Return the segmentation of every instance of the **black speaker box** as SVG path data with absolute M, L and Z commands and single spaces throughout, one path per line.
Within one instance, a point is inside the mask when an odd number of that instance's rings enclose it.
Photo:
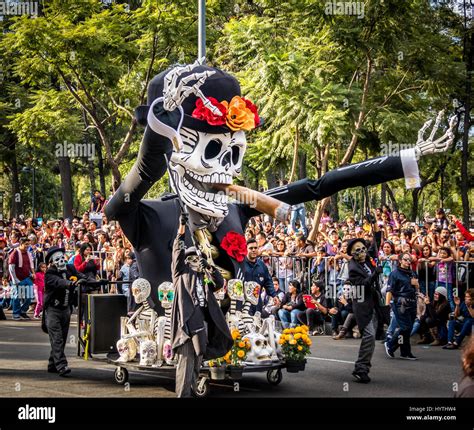
M 90 340 L 89 349 L 91 354 L 97 354 L 113 352 L 117 352 L 116 347 L 116 343 L 120 338 L 120 318 L 127 315 L 127 298 L 125 295 L 113 294 L 90 294 L 88 297 L 88 305 L 90 309 Z

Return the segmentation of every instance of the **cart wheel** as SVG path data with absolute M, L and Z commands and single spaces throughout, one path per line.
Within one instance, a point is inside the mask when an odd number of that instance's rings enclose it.
M 282 373 L 281 369 L 273 369 L 267 371 L 267 379 L 268 383 L 275 386 L 281 383 L 282 379 Z
M 203 398 L 207 397 L 210 391 L 210 386 L 208 378 L 204 376 L 199 379 L 195 388 L 193 388 L 193 393 L 194 397 L 199 398 Z
M 127 368 L 117 367 L 114 374 L 115 378 L 115 380 L 118 384 L 123 385 L 127 383 L 129 378 L 129 374 Z

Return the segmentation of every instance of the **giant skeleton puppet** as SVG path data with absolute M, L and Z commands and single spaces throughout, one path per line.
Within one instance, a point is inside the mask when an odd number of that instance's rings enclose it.
M 451 119 L 445 134 L 438 139 L 434 138 L 443 116 L 439 114 L 429 137 L 425 140 L 423 135 L 432 122 L 427 122 L 419 132 L 415 148 L 401 151 L 400 156 L 386 156 L 339 168 L 327 173 L 319 179 L 305 179 L 261 193 L 240 186 L 240 199 L 251 198 L 251 204 L 228 201 L 228 195 L 223 191 L 235 190 L 232 180 L 240 174 L 247 144 L 245 132 L 254 129 L 260 122 L 256 107 L 242 96 L 239 83 L 233 76 L 219 69 L 203 65 L 198 61 L 191 65 L 173 67 L 154 77 L 148 87 L 148 106 L 139 106 L 136 111 L 137 120 L 146 127 L 137 160 L 128 175 L 104 210 L 108 218 L 117 220 L 136 251 L 140 272 L 151 283 L 153 290 L 151 297 L 155 297 L 158 284 L 171 279 L 171 262 L 172 244 L 178 227 L 180 210 L 179 196 L 189 212 L 188 229 L 193 233 L 207 259 L 218 268 L 226 279 L 236 278 L 243 279 L 243 261 L 246 251 L 243 233 L 249 218 L 264 212 L 281 219 L 287 215 L 290 205 L 313 200 L 320 200 L 346 188 L 373 185 L 404 177 L 408 188 L 419 187 L 418 157 L 446 150 L 452 142 L 455 118 Z M 167 195 L 155 200 L 141 200 L 151 186 L 165 174 L 169 163 L 170 182 L 177 195 Z M 191 245 L 191 235 L 186 234 L 186 245 Z M 159 303 L 153 303 L 158 312 L 162 314 Z

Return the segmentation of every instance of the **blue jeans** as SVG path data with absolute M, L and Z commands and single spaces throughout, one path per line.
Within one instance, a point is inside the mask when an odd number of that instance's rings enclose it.
M 386 332 L 387 339 L 390 338 L 392 338 L 396 329 L 398 328 L 398 324 L 395 318 L 393 310 L 391 310 L 390 313 L 390 323 L 387 329 L 387 334 Z M 393 303 L 392 301 L 391 305 L 392 307 L 392 303 Z
M 23 280 L 17 285 L 12 286 L 11 299 L 12 297 L 12 310 L 13 316 L 19 316 L 22 314 L 27 312 L 34 296 L 33 288 L 33 284 L 32 279 L 28 277 Z
M 448 301 L 452 312 L 453 311 L 455 310 L 454 296 L 453 287 L 453 283 L 441 282 L 438 281 L 437 286 L 445 287 L 447 289 L 448 297 Z
M 431 301 L 433 301 L 434 297 L 434 293 L 436 286 L 436 282 L 432 281 L 428 282 L 428 295 Z M 423 279 L 422 281 L 420 278 L 419 282 L 420 286 L 420 292 L 421 292 L 426 295 L 426 281 Z
M 470 335 L 472 331 L 472 326 L 474 322 L 474 319 L 470 318 L 466 318 L 462 323 L 456 320 L 450 320 L 448 323 L 448 342 L 452 342 L 455 340 L 458 345 L 460 345 L 465 337 Z M 460 330 L 459 335 L 455 339 L 455 329 Z
M 278 315 L 284 329 L 289 328 L 293 328 L 300 324 L 298 319 L 298 315 L 305 312 L 300 310 L 296 309 L 289 311 L 285 309 L 281 309 L 278 311 Z
M 293 209 L 291 212 L 290 222 L 293 231 L 296 231 L 296 223 L 299 219 L 301 229 L 306 237 L 307 233 L 307 230 L 305 222 L 305 209 L 306 208 L 302 207 L 301 208 Z
M 416 301 L 407 301 L 404 305 L 401 298 L 394 299 L 394 300 L 391 306 L 394 314 L 394 318 L 399 327 L 395 331 L 392 338 L 388 342 L 388 346 L 391 351 L 395 351 L 400 346 L 400 351 L 402 356 L 407 356 L 411 354 L 410 335 L 412 331 L 414 322 L 416 318 Z

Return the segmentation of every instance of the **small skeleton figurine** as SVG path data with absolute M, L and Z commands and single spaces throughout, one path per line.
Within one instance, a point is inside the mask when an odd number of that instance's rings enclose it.
M 142 340 L 140 343 L 140 366 L 155 366 L 157 359 L 157 345 L 155 341 L 149 340 Z
M 117 343 L 117 350 L 123 344 L 122 340 L 126 340 L 139 339 L 141 352 L 143 342 L 150 341 L 156 344 L 156 340 L 158 332 L 158 317 L 155 311 L 148 304 L 147 299 L 151 291 L 151 285 L 145 278 L 137 278 L 132 285 L 132 293 L 137 304 L 143 304 L 128 320 L 126 318 L 122 319 L 122 329 L 121 338 Z M 130 361 L 134 359 L 125 355 L 120 355 L 120 361 L 126 361 L 127 357 Z M 150 348 L 149 343 L 147 345 L 147 352 Z M 149 363 L 150 358 L 146 359 Z M 155 351 L 157 349 L 155 344 Z
M 122 338 L 117 342 L 117 349 L 119 353 L 120 357 L 117 361 L 120 362 L 129 362 L 134 360 L 137 354 L 137 345 L 135 339 L 130 338 L 126 339 Z
M 272 360 L 275 350 L 271 347 L 267 338 L 262 334 L 255 332 L 251 332 L 244 336 L 244 340 L 246 337 L 250 342 L 251 346 L 250 350 L 247 355 L 245 363 L 247 365 L 266 365 L 271 364 Z
M 172 355 L 170 339 L 171 339 L 171 322 L 172 304 L 174 300 L 174 287 L 172 282 L 164 282 L 158 286 L 158 297 L 161 304 L 165 311 L 165 315 L 158 318 L 158 332 L 157 336 L 158 352 L 158 359 L 157 364 L 160 366 L 165 362 L 170 365 L 175 364 L 175 360 L 173 360 Z
M 257 331 L 258 326 L 261 319 L 260 312 L 255 316 L 250 316 L 250 309 L 252 305 L 256 306 L 258 303 L 260 292 L 260 285 L 253 281 L 244 282 L 244 302 L 243 307 L 241 313 L 237 312 L 238 320 L 240 324 L 240 328 L 242 335 L 253 331 Z
M 237 310 L 237 303 L 244 301 L 244 290 L 243 281 L 239 279 L 230 279 L 227 284 L 227 291 L 231 301 L 230 309 L 226 316 L 227 325 L 231 328 L 236 328 L 240 330 L 238 317 Z

